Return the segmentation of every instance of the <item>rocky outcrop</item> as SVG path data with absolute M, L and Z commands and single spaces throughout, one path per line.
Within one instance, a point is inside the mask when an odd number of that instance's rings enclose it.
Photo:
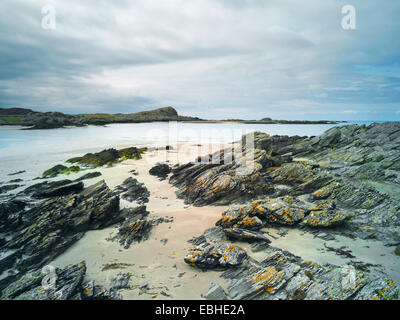
M 119 187 L 118 185 L 115 191 L 121 193 L 122 197 L 121 198 L 130 202 L 136 201 L 137 203 L 142 204 L 147 203 L 149 200 L 150 193 L 149 192 L 143 183 L 138 182 L 138 180 L 132 177 L 128 177 Z
M 147 150 L 145 148 L 139 149 L 135 147 L 130 147 L 132 148 L 128 148 L 117 150 L 112 148 L 96 153 L 89 153 L 81 157 L 77 157 L 67 160 L 67 162 L 72 163 L 76 163 L 84 167 L 91 168 L 95 168 L 100 167 L 106 165 L 111 166 L 119 161 L 131 159 L 136 160 L 142 158 L 142 154 Z
M 124 212 L 119 210 L 119 196 L 113 193 L 107 186 L 103 180 L 77 193 L 42 201 L 33 205 L 12 201 L 2 205 L 0 215 L 1 219 L 6 222 L 2 232 L 9 239 L 0 248 L 0 271 L 7 275 L 0 280 L 0 290 L 6 285 L 14 280 L 17 276 L 25 273 L 29 270 L 41 267 L 52 260 L 84 235 L 87 230 L 92 230 L 106 227 L 124 220 Z
M 42 177 L 44 179 L 49 178 L 53 178 L 60 174 L 65 174 L 76 173 L 80 171 L 81 170 L 79 166 L 75 166 L 67 167 L 63 165 L 57 165 L 43 172 Z
M 102 175 L 100 172 L 92 172 L 85 174 L 79 178 L 75 180 L 77 182 L 86 180 L 91 179 L 98 177 Z
M 341 267 L 327 264 L 321 265 L 309 261 L 305 261 L 285 251 L 270 247 L 265 250 L 266 256 L 261 262 L 249 261 L 239 269 L 226 271 L 221 276 L 232 281 L 226 291 L 229 299 L 240 300 L 397 300 L 399 296 L 399 289 L 390 279 L 384 276 L 372 276 L 349 265 L 345 265 Z
M 145 206 L 139 206 L 141 207 L 123 209 L 121 212 L 124 217 L 124 221 L 119 224 L 116 235 L 112 236 L 107 240 L 112 241 L 116 241 L 120 243 L 120 245 L 127 249 L 135 242 L 139 242 L 147 240 L 153 227 L 161 223 L 170 223 L 174 219 L 166 217 L 161 217 L 153 216 L 149 218 L 149 212 L 147 212 Z
M 216 252 L 214 248 L 224 248 L 232 246 L 219 231 L 220 226 L 206 231 L 202 236 L 195 239 L 198 246 L 185 257 L 185 262 L 203 269 L 208 269 L 217 267 L 225 270 L 220 276 L 231 282 L 226 288 L 213 284 L 203 298 L 215 300 L 221 299 L 234 300 L 397 300 L 399 296 L 399 288 L 384 274 L 372 274 L 356 264 L 349 264 L 338 266 L 329 264 L 321 265 L 308 260 L 304 260 L 286 251 L 266 245 L 260 250 L 258 254 L 264 253 L 264 258 L 258 261 L 243 255 L 239 263 L 232 265 L 223 265 L 218 262 L 222 252 Z
M 320 136 L 311 138 L 303 137 L 271 136 L 261 133 L 255 133 L 252 145 L 248 146 L 248 137 L 243 137 L 241 146 L 199 159 L 208 161 L 188 163 L 174 169 L 170 182 L 179 188 L 178 195 L 194 205 L 219 204 L 238 204 L 222 214 L 220 225 L 226 228 L 238 228 L 253 231 L 263 226 L 274 225 L 303 226 L 309 228 L 328 228 L 325 232 L 333 232 L 363 238 L 373 238 L 383 241 L 385 245 L 400 245 L 400 205 L 398 201 L 400 194 L 400 122 L 392 122 L 367 126 L 350 125 L 332 128 Z M 245 160 L 254 150 L 254 159 Z M 221 160 L 213 164 L 212 159 Z M 254 218 L 259 218 L 262 223 Z
M 35 184 L 25 189 L 21 194 L 29 195 L 34 198 L 39 199 L 64 196 L 75 193 L 78 193 L 82 191 L 85 185 L 81 182 L 74 182 L 70 180 L 60 180 L 58 181 L 51 181 L 53 182 L 46 181 L 41 183 Z
M 195 248 L 191 249 L 184 259 L 187 264 L 203 269 L 207 269 L 220 267 L 239 266 L 247 256 L 247 250 L 237 245 L 230 244 L 212 243 L 204 242 Z
M 92 281 L 85 283 L 84 279 L 86 272 L 86 264 L 84 261 L 78 264 L 68 266 L 62 269 L 49 266 L 40 270 L 31 271 L 2 290 L 1 297 L 2 300 L 119 300 L 123 297 L 115 291 L 120 288 L 114 288 L 106 289 L 97 285 Z
M 149 174 L 160 178 L 160 180 L 165 180 L 170 173 L 171 171 L 171 169 L 169 165 L 164 163 L 157 163 L 156 165 L 149 170 Z

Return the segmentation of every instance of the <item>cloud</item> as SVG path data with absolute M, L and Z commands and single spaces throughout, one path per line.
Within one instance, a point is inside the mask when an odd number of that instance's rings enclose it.
M 368 120 L 371 116 L 391 119 L 396 110 L 400 95 L 399 59 L 400 45 L 396 38 L 400 30 L 400 5 L 395 2 L 378 3 L 372 0 L 353 0 L 357 13 L 357 31 L 346 31 L 341 28 L 341 9 L 345 1 L 326 2 L 285 0 L 262 1 L 258 0 L 194 0 L 190 1 L 178 0 L 163 1 L 151 0 L 122 1 L 68 0 L 48 1 L 4 0 L 0 3 L 0 106 L 31 107 L 38 110 L 55 110 L 67 112 L 132 112 L 160 106 L 174 105 L 180 113 L 208 118 L 244 118 L 253 119 L 271 116 L 283 119 L 297 118 L 306 119 L 357 117 Z M 57 30 L 43 30 L 41 26 L 41 7 L 48 4 L 53 4 L 57 12 Z

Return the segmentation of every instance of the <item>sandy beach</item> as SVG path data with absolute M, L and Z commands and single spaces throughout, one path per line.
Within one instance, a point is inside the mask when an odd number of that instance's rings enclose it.
M 132 174 L 130 170 L 135 170 L 138 174 L 135 178 L 144 183 L 150 193 L 149 201 L 146 205 L 150 215 L 173 218 L 173 222 L 160 224 L 152 229 L 149 240 L 133 244 L 126 251 L 118 243 L 107 240 L 116 231 L 115 227 L 87 232 L 84 237 L 52 262 L 51 265 L 62 267 L 85 260 L 87 264 L 87 280 L 92 280 L 105 287 L 109 287 L 111 278 L 122 271 L 131 273 L 131 290 L 121 290 L 124 299 L 201 299 L 201 295 L 207 292 L 212 282 L 226 288 L 228 282 L 220 277 L 221 271 L 210 271 L 204 272 L 185 263 L 184 258 L 191 244 L 186 242 L 195 236 L 199 236 L 207 229 L 213 227 L 226 207 L 222 206 L 209 206 L 197 207 L 186 205 L 182 199 L 178 199 L 175 193 L 177 189 L 166 180 L 162 181 L 148 173 L 155 163 L 168 161 L 170 165 L 181 164 L 193 160 L 193 155 L 200 150 L 198 145 L 180 144 L 176 150 L 158 150 L 148 151 L 142 160 L 127 160 L 109 168 L 95 169 L 103 174 L 100 177 L 85 181 L 86 186 L 104 179 L 112 190 Z M 321 264 L 330 263 L 340 266 L 351 261 L 324 249 L 324 240 L 316 238 L 311 234 L 297 229 L 288 229 L 286 236 L 280 236 L 274 228 L 263 229 L 271 235 L 271 245 L 291 252 L 301 257 Z M 400 277 L 397 271 L 399 262 L 392 249 L 385 247 L 379 242 L 371 240 L 355 240 L 338 235 L 334 241 L 329 241 L 328 245 L 337 248 L 344 246 L 352 251 L 357 258 L 353 260 L 381 266 L 395 282 L 400 284 Z M 253 253 L 249 243 L 236 242 L 247 249 L 249 256 L 257 260 L 264 258 L 264 252 Z M 204 154 L 213 148 L 217 148 L 221 146 L 202 145 Z M 106 265 L 120 264 L 117 269 L 102 270 Z M 121 207 L 135 206 L 136 204 L 121 200 Z M 147 290 L 140 290 L 142 286 L 147 286 Z

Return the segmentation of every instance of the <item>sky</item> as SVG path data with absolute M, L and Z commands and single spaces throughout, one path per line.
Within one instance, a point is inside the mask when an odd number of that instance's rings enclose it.
M 0 0 L 0 107 L 24 107 L 38 111 L 130 113 L 172 105 L 181 115 L 194 116 L 206 119 L 258 119 L 269 117 L 274 119 L 381 120 L 400 120 L 400 2 L 396 0 L 301 0 L 44 0 Z M 348 20 L 342 9 L 347 4 L 355 8 L 355 20 Z M 341 22 L 344 18 L 346 22 L 355 21 L 355 29 L 344 29 Z

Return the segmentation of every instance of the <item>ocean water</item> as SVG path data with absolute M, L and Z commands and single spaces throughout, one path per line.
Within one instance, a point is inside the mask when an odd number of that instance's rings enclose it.
M 312 136 L 319 135 L 335 125 L 297 125 L 271 124 L 201 123 L 153 122 L 155 123 L 121 124 L 113 124 L 105 126 L 98 126 L 76 127 L 47 130 L 23 130 L 19 128 L 7 126 L 0 126 L 0 182 L 6 182 L 14 178 L 31 179 L 36 177 L 45 170 L 56 164 L 62 163 L 69 158 L 82 155 L 88 152 L 97 152 L 106 148 L 117 147 L 160 145 L 180 143 L 186 142 L 195 144 L 210 143 L 227 143 L 239 140 L 242 135 L 254 131 L 260 131 L 272 135 L 287 135 Z M 27 170 L 23 174 L 11 177 L 7 174 L 23 170 Z M 370 124 L 370 122 L 355 122 L 359 124 Z M 340 125 L 353 124 L 348 123 Z

